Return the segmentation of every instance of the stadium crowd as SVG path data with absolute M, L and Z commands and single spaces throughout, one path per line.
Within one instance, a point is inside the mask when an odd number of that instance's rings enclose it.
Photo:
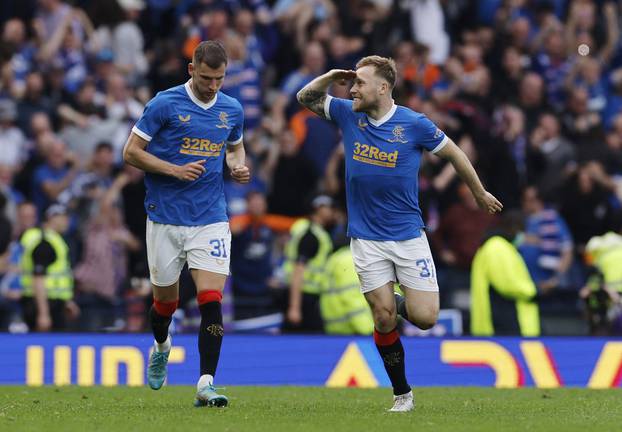
M 621 248 L 621 242 L 599 236 L 622 229 L 622 2 L 607 0 L 298 0 L 4 0 L 0 6 L 0 263 L 1 285 L 0 330 L 23 331 L 28 307 L 23 300 L 24 232 L 40 225 L 63 231 L 75 284 L 64 304 L 65 329 L 142 331 L 150 297 L 144 240 L 145 224 L 143 173 L 122 163 L 122 147 L 148 100 L 161 90 L 184 83 L 193 50 L 201 40 L 219 39 L 230 56 L 223 91 L 240 100 L 245 112 L 245 144 L 253 175 L 250 184 L 225 183 L 233 236 L 228 318 L 247 318 L 283 311 L 288 285 L 283 267 L 290 227 L 315 209 L 309 204 L 319 194 L 332 196 L 330 223 L 325 224 L 337 245 L 343 240 L 345 221 L 343 149 L 336 126 L 299 106 L 295 96 L 299 89 L 329 68 L 351 69 L 361 56 L 375 54 L 394 57 L 398 68 L 395 102 L 426 114 L 470 156 L 489 191 L 503 202 L 505 210 L 520 210 L 525 217 L 524 234 L 515 242 L 538 289 L 542 314 L 578 319 L 587 315 L 593 333 L 599 333 L 599 320 L 611 319 L 612 304 L 619 300 L 622 282 L 589 278 L 604 248 Z M 496 226 L 496 218 L 479 209 L 451 166 L 427 154 L 420 173 L 420 199 L 436 259 L 442 307 L 469 310 L 470 265 L 485 235 Z M 180 327 L 197 322 L 190 277 L 182 278 Z M 335 85 L 331 93 L 348 98 L 348 87 Z

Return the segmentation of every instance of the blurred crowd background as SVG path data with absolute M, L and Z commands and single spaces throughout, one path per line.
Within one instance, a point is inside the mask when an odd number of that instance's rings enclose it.
M 122 163 L 122 147 L 146 103 L 159 91 L 185 82 L 193 49 L 201 40 L 218 39 L 226 46 L 230 61 L 222 91 L 240 100 L 246 113 L 245 147 L 254 178 L 248 186 L 225 181 L 233 235 L 230 287 L 225 298 L 227 319 L 236 320 L 281 313 L 288 283 L 283 271 L 284 251 L 293 222 L 311 212 L 310 201 L 320 193 L 334 198 L 326 226 L 337 244 L 343 237 L 345 220 L 343 151 L 338 128 L 301 107 L 294 98 L 297 91 L 316 76 L 332 68 L 351 69 L 360 57 L 372 54 L 394 57 L 398 68 L 395 102 L 426 114 L 467 153 L 490 192 L 502 201 L 506 210 L 517 209 L 525 216 L 524 235 L 516 243 L 541 294 L 539 300 L 545 334 L 587 334 L 596 321 L 611 318 L 622 282 L 605 290 L 594 276 L 595 252 L 604 244 L 600 236 L 586 249 L 592 238 L 622 229 L 622 84 L 621 1 L 601 0 L 110 0 L 3 0 L 0 4 L 0 254 L 1 295 L 0 330 L 23 331 L 20 277 L 20 236 L 27 230 L 65 213 L 68 220 L 65 236 L 75 283 L 67 328 L 73 330 L 143 331 L 150 298 L 144 239 L 143 173 Z M 450 165 L 427 154 L 420 171 L 420 201 L 437 264 L 442 307 L 460 310 L 468 324 L 470 264 L 483 238 L 495 225 L 495 217 L 481 211 Z M 191 278 L 182 275 L 182 309 L 176 316 L 179 331 L 195 322 Z M 348 87 L 334 86 L 330 93 L 348 98 Z M 606 247 L 621 248 L 619 241 L 608 241 Z

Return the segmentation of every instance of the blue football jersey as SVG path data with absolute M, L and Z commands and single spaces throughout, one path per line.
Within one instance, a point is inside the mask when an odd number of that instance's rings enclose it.
M 325 116 L 336 123 L 342 131 L 345 150 L 346 180 L 346 196 L 348 211 L 348 235 L 354 238 L 385 241 L 399 241 L 419 237 L 424 226 L 418 202 L 418 173 L 422 151 L 438 152 L 448 141 L 446 135 L 424 115 L 395 104 L 384 117 L 377 121 L 368 117 L 365 113 L 353 112 L 352 101 L 328 96 L 324 108 Z
M 228 221 L 223 183 L 223 162 L 227 145 L 242 145 L 243 121 L 243 109 L 238 101 L 220 92 L 207 104 L 200 101 L 192 92 L 189 81 L 185 84 L 160 92 L 147 104 L 141 117 L 131 131 L 149 142 L 146 148 L 148 152 L 161 159 L 177 165 L 183 165 L 190 162 L 205 159 L 204 166 L 206 170 L 197 180 L 189 182 L 165 175 L 146 173 L 145 178 L 146 189 L 145 206 L 149 218 L 154 222 L 173 225 L 196 226 Z

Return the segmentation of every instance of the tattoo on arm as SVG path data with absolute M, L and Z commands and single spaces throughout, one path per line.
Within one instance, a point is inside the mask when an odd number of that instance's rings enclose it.
M 324 118 L 325 118 L 324 109 L 324 105 L 327 97 L 327 93 L 322 91 L 301 89 L 297 96 L 298 101 L 303 105 L 315 113 Z

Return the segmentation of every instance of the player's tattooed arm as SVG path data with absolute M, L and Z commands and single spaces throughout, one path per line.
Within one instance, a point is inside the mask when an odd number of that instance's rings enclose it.
M 345 86 L 346 81 L 356 78 L 356 71 L 334 69 L 314 79 L 304 87 L 297 93 L 297 99 L 301 104 L 320 116 L 326 118 L 324 110 L 324 106 L 327 96 L 328 88 L 335 82 Z
M 297 94 L 297 98 L 300 104 L 306 107 L 313 112 L 322 117 L 325 117 L 324 110 L 324 106 L 327 96 L 326 91 L 322 92 L 317 90 L 309 89 L 305 87 Z

